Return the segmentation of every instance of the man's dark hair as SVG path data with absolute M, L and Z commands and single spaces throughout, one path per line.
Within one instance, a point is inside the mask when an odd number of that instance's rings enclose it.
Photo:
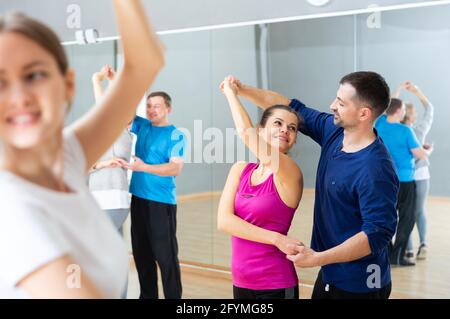
M 401 99 L 396 98 L 392 98 L 388 108 L 387 107 L 386 114 L 388 115 L 392 115 L 394 114 L 402 107 L 403 103 Z
M 390 100 L 390 90 L 384 78 L 377 73 L 369 71 L 358 71 L 360 72 L 355 72 L 345 75 L 340 81 L 341 85 L 349 83 L 356 91 L 356 98 L 361 102 L 367 105 L 372 111 L 374 115 L 374 120 L 380 116 L 388 107 Z
M 165 92 L 161 91 L 151 92 L 147 97 L 147 100 L 152 97 L 158 97 L 158 96 L 163 98 L 166 105 L 166 106 L 171 107 L 172 105 L 172 100 L 170 96 Z

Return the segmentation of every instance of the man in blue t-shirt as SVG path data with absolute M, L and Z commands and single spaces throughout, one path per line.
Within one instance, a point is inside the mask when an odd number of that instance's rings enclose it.
M 373 127 L 373 123 L 385 110 L 389 103 L 389 87 L 381 76 L 373 72 L 357 72 L 346 75 L 341 79 L 336 99 L 332 103 L 330 108 L 333 114 L 323 113 L 307 107 L 301 102 L 295 99 L 291 100 L 276 92 L 254 88 L 244 85 L 235 79 L 239 95 L 246 97 L 255 104 L 263 108 L 276 104 L 290 105 L 304 120 L 298 129 L 321 146 L 321 151 L 316 180 L 313 233 L 310 248 L 303 246 L 294 247 L 298 254 L 286 256 L 299 267 L 311 267 L 322 266 L 314 287 L 312 298 L 318 299 L 359 298 L 388 298 L 391 291 L 391 279 L 388 255 L 388 246 L 395 232 L 397 222 L 396 205 L 399 182 L 389 153 Z
M 386 111 L 386 115 L 382 115 L 377 121 L 375 126 L 379 134 L 390 153 L 393 159 L 397 175 L 400 181 L 400 187 L 397 206 L 398 210 L 398 224 L 395 241 L 390 253 L 390 261 L 392 265 L 411 266 L 415 265 L 414 262 L 405 258 L 405 254 L 409 237 L 414 227 L 415 221 L 416 186 L 414 178 L 415 166 L 415 158 L 422 159 L 427 159 L 430 151 L 423 148 L 418 141 L 414 132 L 411 127 L 400 123 L 405 118 L 405 105 L 400 99 L 392 98 L 389 106 Z
M 133 171 L 130 188 L 132 196 L 131 209 L 131 233 L 133 254 L 139 278 L 141 299 L 158 299 L 157 274 L 157 263 L 160 269 L 165 299 L 180 299 L 182 295 L 181 278 L 178 257 L 178 246 L 176 236 L 176 196 L 175 177 L 179 175 L 183 167 L 185 147 L 185 136 L 173 125 L 169 124 L 168 115 L 172 112 L 171 98 L 166 92 L 152 92 L 147 99 L 147 119 L 138 116 L 134 119 L 131 131 L 137 135 L 134 162 L 124 164 L 125 167 Z

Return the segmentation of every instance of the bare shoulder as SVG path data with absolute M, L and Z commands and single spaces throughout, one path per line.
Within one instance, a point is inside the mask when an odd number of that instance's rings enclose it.
M 296 181 L 303 176 L 302 172 L 299 166 L 295 160 L 289 156 L 285 154 L 280 154 L 280 166 L 278 170 L 276 171 L 275 175 L 279 175 L 280 176 L 284 179 L 289 180 Z
M 302 197 L 303 191 L 303 175 L 302 171 L 293 159 L 292 162 L 289 166 L 284 168 L 283 173 L 274 175 L 274 182 L 278 193 L 283 202 L 288 206 L 293 208 L 297 208 Z
M 297 166 L 298 167 L 299 179 L 300 183 L 301 181 L 301 185 L 303 185 L 303 173 L 300 167 L 298 166 Z
M 248 165 L 248 162 L 244 161 L 239 161 L 235 163 L 234 163 L 231 168 L 229 174 L 235 176 L 240 176 L 245 167 Z
M 299 165 L 292 159 L 290 159 L 291 161 L 284 170 L 281 174 L 278 174 L 274 177 L 283 184 L 289 187 L 302 187 L 303 183 L 303 173 Z
M 228 174 L 228 175 L 224 188 L 224 192 L 225 190 L 228 192 L 232 192 L 236 190 L 240 181 L 241 175 L 243 171 L 247 164 L 246 162 L 238 162 L 234 164 L 233 164 Z

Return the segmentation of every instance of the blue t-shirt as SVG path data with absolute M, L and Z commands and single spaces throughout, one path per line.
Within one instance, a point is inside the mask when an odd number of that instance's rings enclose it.
M 396 208 L 399 183 L 391 158 L 385 146 L 379 137 L 370 145 L 356 153 L 346 153 L 342 151 L 344 129 L 334 125 L 332 115 L 314 110 L 307 107 L 298 100 L 293 99 L 290 105 L 305 120 L 299 129 L 304 134 L 310 137 L 321 146 L 321 154 L 318 167 L 316 181 L 313 229 L 311 247 L 316 251 L 324 251 L 339 245 L 351 237 L 362 231 L 367 235 L 371 251 L 370 255 L 351 262 L 330 264 L 322 267 L 323 282 L 348 292 L 357 293 L 373 292 L 386 286 L 391 281 L 390 268 L 388 257 L 388 246 L 395 232 L 397 223 L 397 215 Z
M 382 115 L 377 121 L 375 125 L 379 135 L 383 141 L 390 153 L 394 162 L 397 174 L 399 178 L 400 182 L 409 182 L 414 181 L 415 164 L 415 160 L 411 150 L 420 147 L 420 144 L 415 135 L 411 127 L 398 123 L 388 123 L 386 115 Z
M 131 132 L 137 135 L 137 139 L 135 149 L 135 155 L 148 164 L 164 164 L 169 163 L 171 157 L 184 157 L 185 147 L 186 140 L 184 134 L 172 125 L 161 127 L 153 126 L 150 121 L 137 115 L 133 122 Z M 130 187 L 130 193 L 140 198 L 170 204 L 176 204 L 176 189 L 174 176 L 160 176 L 145 172 L 133 172 Z

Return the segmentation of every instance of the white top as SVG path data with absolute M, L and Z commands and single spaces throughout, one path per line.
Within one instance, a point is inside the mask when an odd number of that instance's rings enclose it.
M 430 175 L 429 168 L 428 166 L 424 166 L 417 168 L 415 171 L 414 179 L 417 181 L 430 179 Z
M 116 189 L 111 190 L 103 190 L 91 191 L 94 197 L 99 205 L 103 210 L 122 209 L 130 209 L 130 198 L 129 193 L 130 192 Z
M 119 209 L 129 209 L 130 207 L 129 185 L 128 178 L 128 170 L 118 167 L 114 168 L 104 168 L 92 171 L 89 177 L 89 188 L 102 209 L 104 210 Z M 130 161 L 133 141 L 133 136 L 129 130 L 125 129 L 116 141 L 101 158 L 99 161 L 104 161 L 116 157 L 121 158 L 128 162 Z
M 51 190 L 30 182 L 7 171 L 0 171 L 0 201 L 2 205 L 0 217 L 2 227 L 0 234 L 0 298 L 15 298 L 24 293 L 15 288 L 16 284 L 28 274 L 45 264 L 67 254 L 79 265 L 79 269 L 93 282 L 106 298 L 119 298 L 125 287 L 128 268 L 128 258 L 126 246 L 113 224 L 99 207 L 86 185 L 85 158 L 81 145 L 73 132 L 65 130 L 64 135 L 64 180 L 74 193 L 64 193 Z M 68 281 L 76 276 L 68 268 Z

